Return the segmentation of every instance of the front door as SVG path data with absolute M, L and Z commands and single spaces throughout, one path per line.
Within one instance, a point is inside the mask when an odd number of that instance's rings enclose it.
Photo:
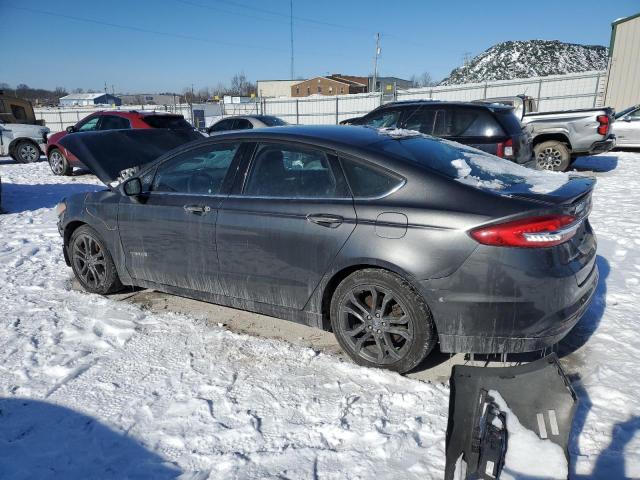
M 354 229 L 356 218 L 354 206 L 336 157 L 329 152 L 292 143 L 264 143 L 257 145 L 241 190 L 225 199 L 219 211 L 216 233 L 222 278 L 226 295 L 273 305 L 302 309 Z
M 218 262 L 215 239 L 216 220 L 219 207 L 223 199 L 223 186 L 232 162 L 239 148 L 239 143 L 218 143 L 186 151 L 160 164 L 143 182 L 149 185 L 148 192 L 137 198 L 123 198 L 119 207 L 119 230 L 129 272 L 134 278 L 160 284 L 214 293 L 221 293 L 218 271 Z
M 616 143 L 621 146 L 628 145 L 640 145 L 640 108 L 631 112 L 614 122 L 614 132 L 616 135 Z

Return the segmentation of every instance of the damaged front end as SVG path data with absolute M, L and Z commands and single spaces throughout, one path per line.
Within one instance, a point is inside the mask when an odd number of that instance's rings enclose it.
M 553 354 L 522 366 L 498 368 L 488 368 L 464 366 L 454 366 L 452 371 L 450 404 L 446 443 L 446 480 L 515 478 L 568 478 L 568 442 L 577 403 L 577 398 L 554 353 Z

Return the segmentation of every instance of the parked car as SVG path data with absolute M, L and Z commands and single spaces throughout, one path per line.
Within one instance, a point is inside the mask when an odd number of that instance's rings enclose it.
M 74 125 L 69 127 L 65 131 L 56 133 L 50 136 L 46 145 L 46 152 L 51 169 L 54 175 L 70 175 L 75 167 L 83 167 L 83 161 L 60 145 L 60 140 L 70 133 L 124 129 L 144 129 L 157 128 L 177 130 L 193 130 L 192 126 L 186 121 L 182 115 L 162 112 L 150 111 L 123 110 L 113 111 L 98 111 L 87 116 Z
M 206 130 L 208 134 L 227 131 L 271 127 L 288 125 L 286 122 L 274 116 L 264 115 L 258 115 L 254 116 L 234 116 L 223 118 L 215 123 Z
M 47 127 L 43 126 L 42 121 L 36 120 L 33 108 L 29 101 L 6 95 L 0 90 L 0 156 L 8 155 L 16 161 L 22 163 L 29 163 L 38 161 L 43 153 L 47 140 L 47 136 L 50 131 Z
M 113 187 L 120 171 L 145 161 L 161 136 L 143 135 L 151 132 L 110 132 L 70 135 L 61 142 L 71 152 L 87 152 L 86 163 L 110 189 L 68 197 L 57 209 L 65 259 L 86 291 L 105 294 L 119 290 L 124 285 L 136 285 L 283 318 L 333 331 L 343 349 L 359 364 L 405 372 L 415 367 L 439 343 L 441 352 L 515 352 L 540 350 L 561 340 L 579 320 L 597 287 L 596 240 L 588 220 L 594 179 L 531 170 L 464 146 L 414 133 L 382 132 L 371 128 L 328 126 L 299 126 L 224 133 L 184 145 L 141 167 L 139 174 Z
M 615 115 L 615 122 L 613 123 L 612 130 L 616 137 L 616 146 L 625 147 L 640 148 L 640 105 L 636 105 L 623 110 Z
M 537 112 L 538 106 L 533 98 L 525 95 L 494 98 L 477 101 L 485 103 L 498 103 L 513 106 L 519 115 L 520 121 L 531 135 L 536 168 L 558 171 L 566 171 L 579 156 L 592 155 L 607 152 L 616 146 L 615 129 L 610 128 L 614 121 L 614 110 L 610 107 L 543 112 Z
M 429 135 L 444 138 L 474 147 L 500 157 L 508 159 L 520 164 L 527 164 L 532 158 L 529 136 L 523 130 L 511 107 L 499 105 L 489 105 L 473 103 L 430 101 L 403 101 L 388 103 L 375 109 L 363 117 L 342 121 L 342 125 L 361 125 L 379 128 L 396 128 L 414 130 Z

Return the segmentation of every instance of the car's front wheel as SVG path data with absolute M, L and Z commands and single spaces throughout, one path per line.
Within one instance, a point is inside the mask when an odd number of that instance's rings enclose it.
M 71 175 L 73 169 L 61 151 L 56 148 L 54 148 L 49 152 L 48 159 L 51 170 L 54 175 Z
M 40 150 L 38 146 L 33 142 L 27 140 L 23 140 L 18 143 L 15 148 L 15 158 L 18 162 L 23 163 L 32 163 L 38 161 L 40 157 Z
M 566 171 L 571 163 L 571 154 L 567 145 L 559 141 L 552 140 L 540 143 L 534 147 L 535 160 L 537 169 L 541 170 Z
M 116 292 L 121 289 L 122 285 L 118 277 L 116 268 L 111 256 L 103 241 L 95 230 L 87 225 L 83 225 L 74 231 L 68 245 L 68 253 L 74 274 L 84 289 L 92 293 L 105 294 Z
M 364 269 L 351 274 L 340 283 L 333 295 L 330 309 L 332 329 L 338 341 L 347 354 L 357 363 L 364 366 L 384 368 L 403 373 L 415 368 L 430 352 L 436 344 L 436 333 L 432 317 L 427 305 L 419 294 L 401 277 L 389 271 L 376 269 Z

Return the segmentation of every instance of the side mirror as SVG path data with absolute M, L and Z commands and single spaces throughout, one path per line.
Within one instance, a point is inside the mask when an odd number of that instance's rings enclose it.
M 72 125 L 72 126 L 67 127 L 66 130 L 67 133 L 74 133 L 76 130 L 75 126 Z
M 142 185 L 141 181 L 138 177 L 134 177 L 126 180 L 123 184 L 123 192 L 128 196 L 139 196 L 142 192 Z
M 623 118 L 623 121 L 627 122 L 631 122 L 631 118 L 628 116 L 627 116 Z

